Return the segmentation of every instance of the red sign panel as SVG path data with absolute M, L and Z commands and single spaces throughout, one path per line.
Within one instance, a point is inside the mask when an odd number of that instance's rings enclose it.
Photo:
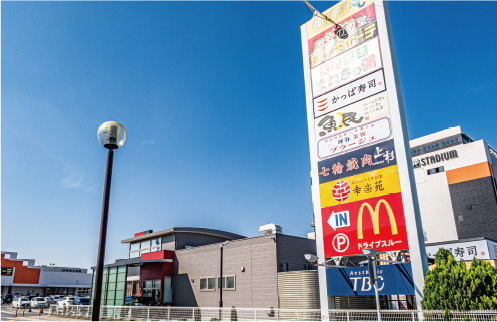
M 333 257 L 362 254 L 362 249 L 367 248 L 372 248 L 381 252 L 403 250 L 409 249 L 405 223 L 401 192 L 382 196 L 348 203 L 330 207 L 322 208 L 322 213 L 325 257 Z

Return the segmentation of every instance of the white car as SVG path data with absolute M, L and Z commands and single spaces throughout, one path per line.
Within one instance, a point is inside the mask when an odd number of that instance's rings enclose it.
M 49 305 L 46 299 L 42 297 L 35 297 L 31 299 L 31 307 L 34 308 L 38 308 L 42 307 L 47 308 L 49 307 Z
M 55 295 L 51 297 L 53 297 L 53 298 L 56 302 L 56 303 L 60 301 L 63 297 L 64 296 Z
M 59 308 L 63 308 L 69 305 L 74 305 L 75 299 L 75 297 L 73 296 L 68 296 L 63 298 L 57 302 L 57 307 Z
M 21 308 L 26 307 L 24 308 L 29 308 L 31 304 L 30 300 L 28 298 L 24 298 L 18 297 L 17 299 L 13 300 L 12 305 L 13 308 Z
M 90 305 L 90 298 L 82 297 L 75 297 L 74 304 L 75 305 Z

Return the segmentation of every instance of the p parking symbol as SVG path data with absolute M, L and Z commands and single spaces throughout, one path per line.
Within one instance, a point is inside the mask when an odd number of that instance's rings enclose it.
M 334 236 L 332 241 L 332 245 L 336 252 L 343 252 L 347 250 L 349 246 L 349 240 L 347 236 L 345 234 L 341 233 Z

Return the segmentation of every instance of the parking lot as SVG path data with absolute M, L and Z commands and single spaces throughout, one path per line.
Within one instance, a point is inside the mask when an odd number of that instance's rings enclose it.
M 40 314 L 40 309 L 33 309 L 30 313 L 28 309 L 24 309 L 24 317 L 22 316 L 23 310 L 17 310 L 17 318 L 16 315 L 16 309 L 12 308 L 11 304 L 1 304 L 1 321 L 57 321 L 78 320 L 76 319 L 72 319 L 67 317 L 61 318 L 63 317 L 49 316 L 48 313 L 48 309 L 44 309 L 44 313 Z

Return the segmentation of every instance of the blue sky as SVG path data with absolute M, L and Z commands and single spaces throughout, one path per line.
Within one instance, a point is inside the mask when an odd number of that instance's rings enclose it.
M 312 17 L 302 1 L 258 2 L 1 2 L 2 88 L 2 185 L 1 250 L 18 251 L 21 258 L 35 258 L 38 264 L 90 267 L 96 263 L 106 151 L 97 141 L 96 130 L 106 120 L 116 120 L 126 127 L 128 138 L 124 146 L 116 151 L 111 196 L 106 262 L 127 256 L 127 249 L 120 241 L 148 228 L 156 231 L 176 226 L 205 227 L 230 231 L 250 237 L 258 235 L 258 226 L 272 222 L 282 225 L 285 233 L 304 237 L 311 230 L 312 208 L 309 173 L 310 169 L 300 31 L 300 26 Z M 389 4 L 395 46 L 410 137 L 414 138 L 458 125 L 470 136 L 497 146 L 494 124 L 497 83 L 495 20 L 497 2 L 399 2 Z M 324 11 L 336 2 L 312 2 L 317 9 Z

